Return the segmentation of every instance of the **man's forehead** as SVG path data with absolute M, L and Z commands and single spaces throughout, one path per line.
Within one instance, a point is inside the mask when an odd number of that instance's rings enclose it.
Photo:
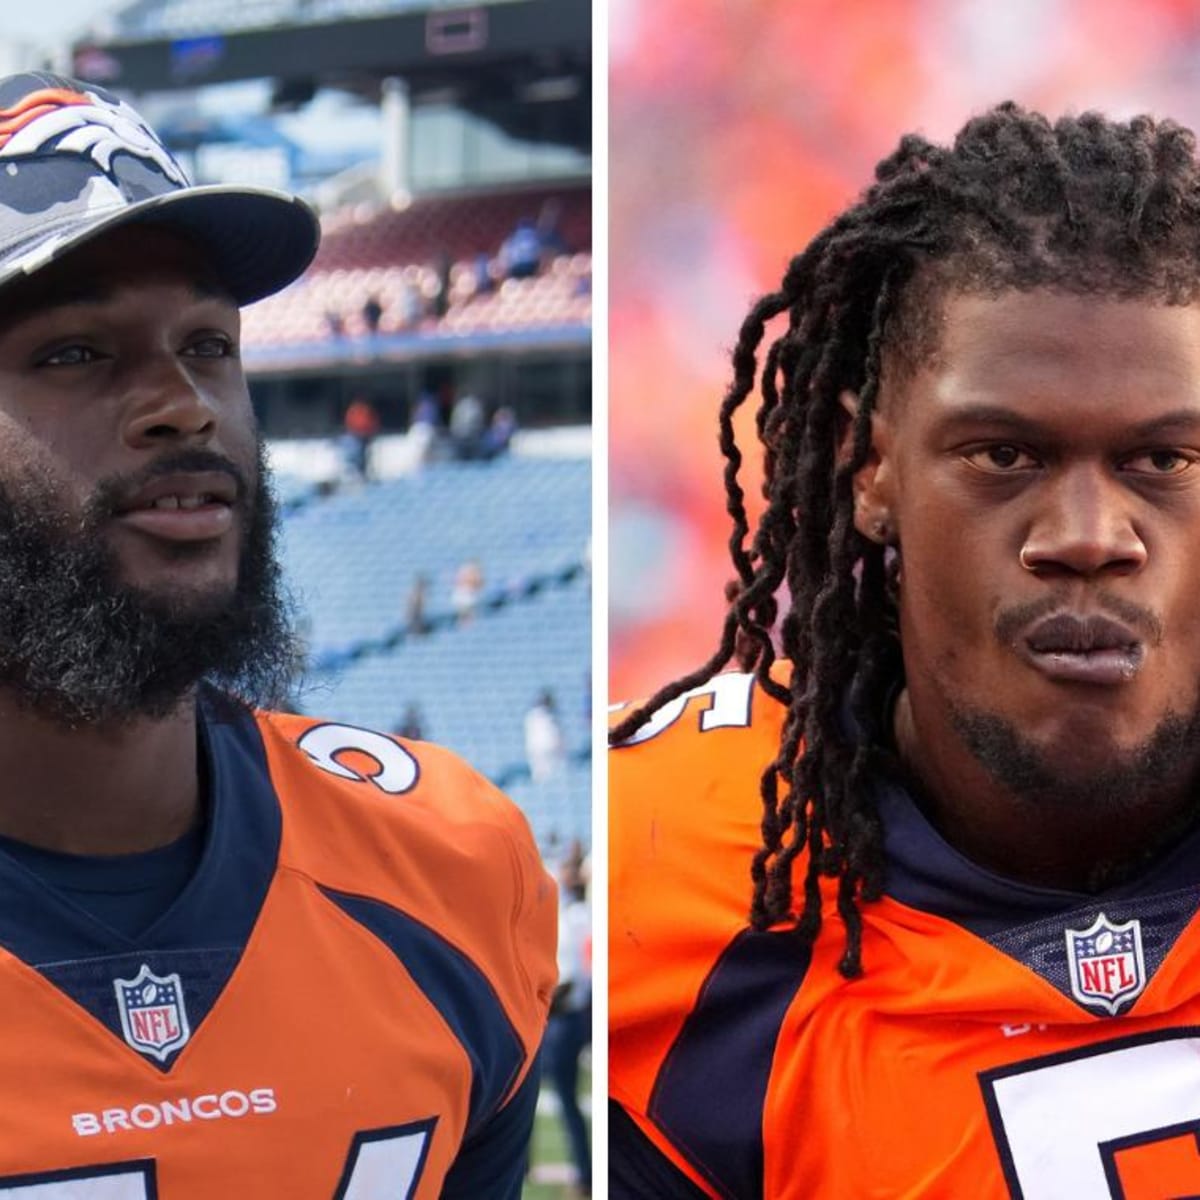
M 951 431 L 987 428 L 1012 434 L 1058 423 L 1062 437 L 1123 436 L 1180 433 L 1200 415 L 1200 305 L 1172 305 L 1154 297 L 1124 298 L 1042 290 L 1014 291 L 992 294 L 959 292 L 946 297 L 940 314 L 937 347 L 916 370 L 885 379 L 879 407 L 902 427 Z
M 923 289 L 920 300 L 903 315 L 885 351 L 882 402 L 902 402 L 916 376 L 969 366 L 980 373 L 1007 373 L 1065 366 L 1075 360 L 1087 362 L 1102 342 L 1105 349 L 1189 381 L 1200 373 L 1200 304 L 1174 304 L 1155 294 L 1135 296 L 1090 293 L 1066 288 L 994 289 L 950 287 L 944 290 Z
M 0 290 L 0 320 L 27 319 L 46 311 L 73 306 L 99 306 L 109 304 L 123 292 L 137 291 L 148 286 L 161 285 L 184 288 L 196 301 L 215 300 L 231 305 L 237 304 L 205 264 L 203 247 L 192 240 L 161 228 L 124 227 L 88 243 L 30 276 L 20 278 Z
M 113 301 L 122 291 L 139 289 L 152 280 L 182 286 L 196 301 L 217 300 L 233 305 L 234 301 L 224 289 L 213 283 L 189 277 L 173 277 L 167 272 L 156 272 L 151 276 L 132 276 L 125 280 L 68 280 L 60 284 L 56 281 L 41 285 L 38 294 L 25 297 L 25 309 L 30 312 L 63 307 L 102 305 Z M 0 308 L 5 301 L 0 293 Z
M 1058 361 L 1090 354 L 1100 341 L 1109 349 L 1123 347 L 1140 356 L 1149 350 L 1166 354 L 1169 361 L 1200 365 L 1200 304 L 1171 304 L 1156 296 L 1124 297 L 1045 288 L 1025 291 L 1013 289 L 997 292 L 953 291 L 944 296 L 937 319 L 937 346 L 933 356 L 936 363 L 966 357 L 996 366 Z

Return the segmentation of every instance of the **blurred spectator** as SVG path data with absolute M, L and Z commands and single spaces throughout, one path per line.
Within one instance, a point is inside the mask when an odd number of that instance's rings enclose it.
M 441 414 L 437 399 L 432 392 L 425 390 L 419 394 L 410 425 L 409 438 L 413 445 L 413 460 L 419 466 L 431 461 L 436 455 L 441 435 Z
M 411 281 L 405 281 L 402 288 L 401 297 L 401 320 L 404 328 L 412 328 L 418 326 L 424 315 L 422 298 L 418 290 Z
M 360 480 L 366 480 L 369 472 L 369 453 L 371 444 L 379 431 L 380 423 L 376 410 L 364 395 L 360 394 L 353 398 L 345 413 L 343 440 L 344 460 L 350 472 Z
M 327 331 L 330 337 L 338 340 L 344 336 L 345 332 L 344 318 L 340 312 L 331 309 L 323 313 Z
M 436 289 L 433 294 L 431 307 L 433 315 L 439 319 L 445 316 L 448 311 L 450 301 L 452 260 L 448 252 L 442 250 L 438 255 L 435 266 L 437 278 Z
M 430 627 L 426 613 L 429 583 L 428 576 L 419 573 L 414 580 L 405 602 L 405 629 L 410 636 L 421 636 L 429 632 Z
M 364 322 L 370 335 L 374 335 L 378 333 L 384 310 L 380 301 L 375 294 L 370 294 L 362 306 L 362 314 Z
M 481 457 L 489 460 L 507 452 L 518 426 L 515 414 L 511 407 L 503 406 L 497 408 L 481 440 Z
M 415 740 L 425 740 L 424 723 L 419 706 L 414 702 L 410 702 L 406 707 L 404 714 L 393 732 L 399 737 Z
M 425 424 L 436 429 L 441 423 L 441 409 L 437 398 L 432 391 L 426 389 L 419 393 L 414 410 L 412 424 Z
M 532 778 L 536 782 L 548 780 L 565 771 L 566 759 L 565 739 L 557 717 L 555 700 L 552 692 L 547 689 L 542 691 L 534 704 L 525 715 L 524 724 L 526 755 Z
M 500 258 L 506 277 L 513 279 L 526 278 L 536 275 L 541 265 L 542 242 L 533 220 L 526 218 L 521 218 L 512 233 L 505 239 L 500 249 Z
M 590 1041 L 591 1019 L 591 919 L 582 866 L 582 851 L 577 840 L 560 868 L 558 960 L 559 982 L 552 1000 L 548 1024 L 543 1044 L 547 1077 L 556 1094 L 575 1169 L 577 1195 L 591 1196 L 591 1163 L 588 1130 L 579 1104 L 578 1091 L 580 1054 Z
M 455 457 L 461 460 L 471 460 L 479 458 L 482 452 L 482 443 L 486 420 L 484 407 L 482 401 L 469 391 L 455 401 L 450 418 L 450 434 Z
M 464 624 L 473 619 L 484 585 L 484 575 L 481 565 L 477 559 L 469 559 L 460 565 L 456 573 L 451 594 L 451 606 L 459 623 Z
M 491 293 L 494 289 L 495 281 L 493 277 L 490 257 L 484 252 L 479 252 L 474 261 L 474 289 L 476 295 L 483 295 Z
M 563 205 L 558 197 L 549 197 L 542 203 L 536 226 L 539 242 L 539 249 L 543 265 L 553 257 L 567 252 L 567 246 L 560 230 L 560 224 Z

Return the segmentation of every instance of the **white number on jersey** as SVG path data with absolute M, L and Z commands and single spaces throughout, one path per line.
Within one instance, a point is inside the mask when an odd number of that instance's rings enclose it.
M 658 709 L 648 721 L 621 745 L 626 746 L 635 745 L 649 740 L 661 733 L 679 719 L 692 700 L 699 697 L 708 698 L 710 702 L 700 711 L 699 726 L 701 731 L 732 727 L 747 727 L 750 723 L 751 701 L 755 680 L 754 674 L 738 673 L 727 673 L 717 675 L 699 687 L 690 690 Z
M 416 784 L 419 774 L 418 764 L 409 752 L 389 737 L 373 731 L 342 724 L 322 724 L 310 728 L 299 739 L 297 745 L 320 768 L 341 778 L 369 782 L 388 794 L 398 794 L 408 791 Z M 367 755 L 378 764 L 378 770 L 363 773 L 344 764 L 337 756 L 347 751 L 357 751 Z
M 406 1126 L 360 1133 L 352 1141 L 344 1171 L 332 1200 L 412 1200 L 421 1177 L 434 1121 L 425 1121 Z M 158 1195 L 152 1161 L 139 1161 L 0 1179 L 0 1200 L 147 1200 Z
M 1190 1029 L 1158 1032 L 1040 1058 L 982 1075 L 981 1082 L 1012 1195 L 1027 1200 L 1142 1200 L 1147 1195 L 1134 1176 L 1154 1178 L 1155 1198 L 1200 1196 L 1200 1154 L 1196 1137 L 1200 1127 L 1200 1030 Z
M 0 1199 L 10 1200 L 145 1200 L 156 1193 L 153 1189 L 153 1164 L 145 1160 L 87 1168 L 83 1168 L 0 1179 Z

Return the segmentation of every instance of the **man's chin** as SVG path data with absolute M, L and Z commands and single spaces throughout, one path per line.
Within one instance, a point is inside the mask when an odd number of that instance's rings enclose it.
M 153 602 L 189 604 L 188 596 L 222 598 L 229 603 L 236 591 L 240 562 L 228 553 L 206 543 L 165 543 L 165 551 L 148 556 L 144 554 L 117 554 L 113 556 L 117 585 Z
M 1147 734 L 1124 745 L 1115 739 L 1111 728 L 1071 719 L 1059 724 L 1051 735 L 1038 739 L 1008 719 L 993 713 L 959 710 L 952 713 L 955 729 L 972 755 L 1015 797 L 1042 805 L 1075 806 L 1125 806 L 1155 792 L 1166 780 L 1188 776 L 1196 770 L 1200 740 L 1200 716 L 1169 713 Z
M 140 608 L 146 613 L 159 615 L 177 625 L 193 623 L 198 627 L 221 621 L 230 615 L 238 600 L 238 590 L 235 585 L 215 584 L 207 586 L 181 587 L 176 584 L 159 588 L 138 587 L 130 589 Z
M 206 552 L 195 549 L 195 544 L 182 543 L 183 550 L 149 560 L 122 554 L 113 556 L 113 585 L 142 605 L 183 616 L 191 612 L 210 614 L 221 612 L 237 602 L 240 563 L 228 559 L 227 555 L 214 553 L 211 547 Z

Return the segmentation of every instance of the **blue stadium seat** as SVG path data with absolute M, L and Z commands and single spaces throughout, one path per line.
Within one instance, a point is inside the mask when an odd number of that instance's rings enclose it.
M 590 575 L 580 566 L 590 527 L 590 464 L 585 460 L 507 459 L 488 464 L 437 464 L 421 473 L 318 501 L 289 515 L 283 523 L 282 558 L 287 579 L 302 608 L 314 661 L 342 660 L 339 670 L 313 670 L 299 699 L 305 710 L 355 724 L 392 731 L 410 704 L 419 706 L 426 736 L 457 751 L 490 777 L 504 782 L 529 816 L 540 842 L 548 846 L 578 836 L 587 844 L 590 780 L 588 763 L 591 618 Z M 403 623 L 405 598 L 418 573 L 430 578 L 427 615 L 449 614 L 454 572 L 471 557 L 481 564 L 485 580 L 483 606 L 472 620 L 403 639 L 387 651 L 379 645 L 381 635 Z M 545 688 L 554 693 L 572 765 L 559 779 L 533 784 L 525 767 L 524 715 Z M 365 642 L 373 648 L 355 659 L 348 656 Z M 488 607 L 489 596 L 505 601 Z

